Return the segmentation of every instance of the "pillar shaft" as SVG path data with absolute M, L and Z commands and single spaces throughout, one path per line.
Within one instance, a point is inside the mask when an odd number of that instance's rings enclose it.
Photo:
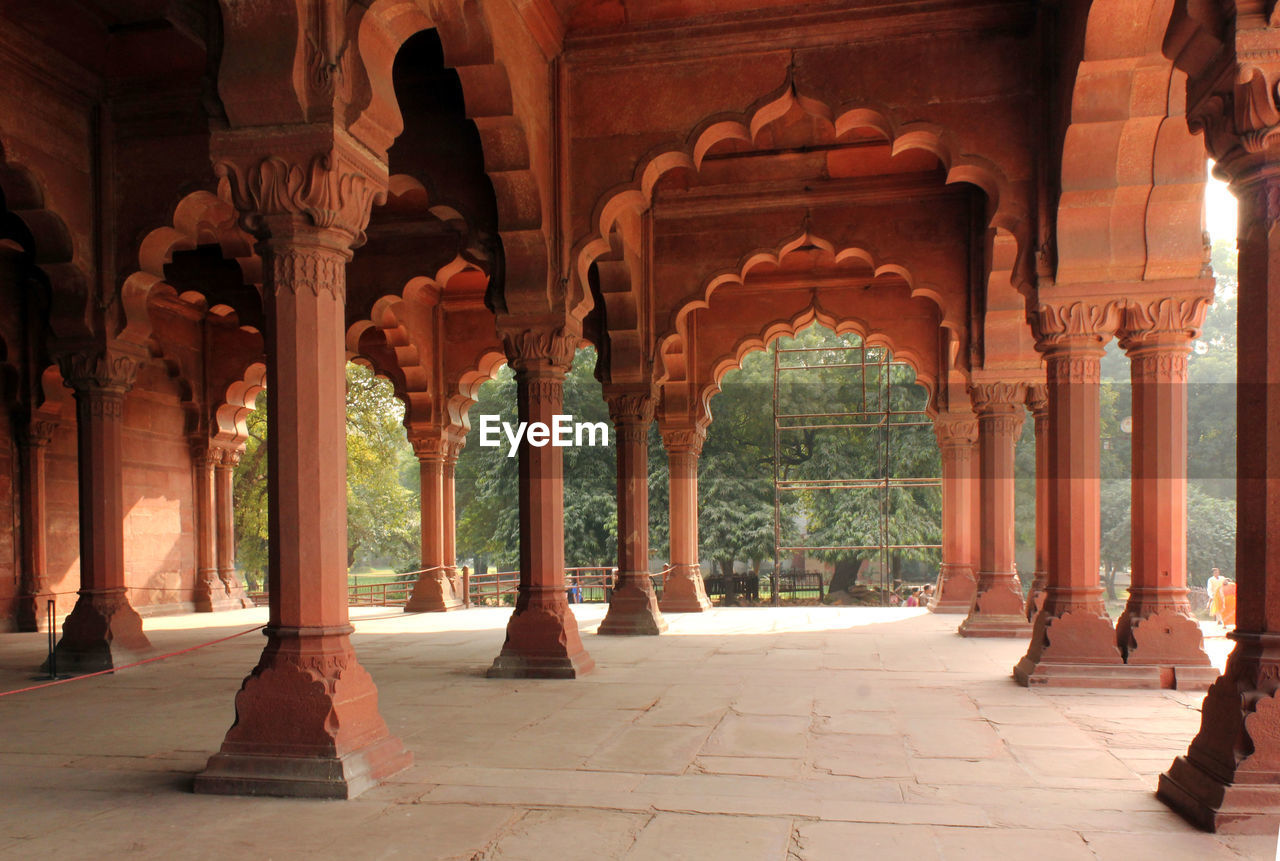
M 221 597 L 225 597 L 225 591 L 217 569 L 217 537 L 215 471 L 216 453 L 210 451 L 207 443 L 201 441 L 192 445 L 192 463 L 194 475 L 196 564 L 195 607 L 196 612 L 212 612 Z
M 264 261 L 269 413 L 268 456 L 269 460 L 270 604 L 267 643 L 257 666 L 236 697 L 236 722 L 194 786 L 200 792 L 350 797 L 407 766 L 411 758 L 380 717 L 374 682 L 358 661 L 349 639 L 347 568 L 345 421 L 345 269 L 354 230 L 314 227 L 306 217 L 283 212 L 262 218 L 266 238 L 257 246 Z M 280 176 L 281 186 L 264 199 L 278 204 L 291 193 Z
M 653 417 L 653 399 L 649 393 L 616 393 L 605 390 L 614 427 L 617 458 L 617 520 L 618 570 L 608 612 L 597 633 L 602 634 L 659 634 L 668 627 L 659 609 L 649 572 L 648 436 Z
M 1035 456 L 1035 567 L 1032 583 L 1027 597 L 1026 614 L 1029 621 L 1033 621 L 1043 604 L 1044 595 L 1048 582 L 1048 567 L 1050 524 L 1049 512 L 1050 496 L 1048 427 L 1048 395 L 1046 386 L 1037 384 L 1028 387 L 1028 397 L 1027 404 L 1032 413 L 1034 425 Z
M 976 593 L 968 615 L 958 630 L 964 636 L 1025 636 L 1030 628 L 1025 618 L 1022 590 L 1014 565 L 1015 545 L 1015 486 L 1014 471 L 1015 447 L 1024 419 L 1024 385 L 1015 383 L 986 383 L 971 387 L 978 419 L 978 441 L 980 497 L 979 516 L 981 537 Z
M 939 417 L 935 424 L 942 464 L 942 561 L 935 594 L 929 608 L 936 613 L 968 613 L 976 591 L 976 580 L 973 565 L 973 509 L 971 497 L 977 424 L 976 419 L 968 415 L 948 415 Z
M 63 624 L 62 637 L 58 645 L 58 669 L 87 672 L 110 668 L 133 659 L 150 645 L 142 630 L 141 619 L 129 603 L 125 580 L 124 556 L 123 439 L 125 394 L 132 384 L 138 368 L 136 357 L 108 352 L 100 355 L 71 357 L 63 361 L 63 376 L 73 388 L 76 406 L 79 491 L 80 587 L 76 604 Z
M 573 678 L 591 670 L 595 664 L 582 646 L 576 620 L 567 602 L 564 567 L 563 504 L 563 449 L 552 445 L 531 446 L 527 433 L 519 449 L 520 574 L 516 608 L 508 624 L 505 645 L 488 672 L 491 677 Z M 519 421 L 553 426 L 554 416 L 563 411 L 563 384 L 578 339 L 562 330 L 547 332 L 527 330 L 504 337 L 504 346 L 516 377 Z
M 1125 673 L 1099 581 L 1100 547 L 1100 364 L 1104 340 L 1114 328 L 1116 309 L 1114 305 L 1086 306 L 1079 304 L 1048 312 L 1043 328 L 1056 333 L 1054 323 L 1063 320 L 1061 335 L 1049 338 L 1040 347 L 1045 352 L 1049 406 L 1049 569 L 1043 607 L 1037 615 L 1028 653 L 1015 668 L 1015 676 L 1021 684 L 1056 684 L 1074 686 L 1155 686 L 1150 675 Z M 1070 320 L 1112 320 L 1109 325 L 1073 328 Z
M 47 603 L 52 597 L 48 590 L 46 495 L 46 452 L 55 428 L 53 423 L 37 420 L 32 422 L 19 441 L 21 464 L 21 546 L 22 580 L 17 605 L 17 626 L 19 631 L 47 631 L 48 620 Z
M 1206 689 L 1217 676 L 1204 650 L 1199 624 L 1192 616 L 1187 596 L 1186 485 L 1187 441 L 1187 364 L 1191 339 L 1188 329 L 1166 332 L 1137 329 L 1122 340 L 1131 361 L 1133 410 L 1132 522 L 1132 579 L 1126 608 L 1117 623 L 1117 643 L 1128 664 L 1160 666 L 1165 687 Z M 1138 327 L 1143 324 L 1144 313 L 1129 313 Z M 1197 328 L 1199 321 L 1181 321 Z
M 457 565 L 456 542 L 456 467 L 461 444 L 446 446 L 442 477 L 442 554 L 443 564 L 452 577 Z
M 420 474 L 421 528 L 421 572 L 405 608 L 405 612 L 442 612 L 460 608 L 462 604 L 450 576 L 452 569 L 448 556 L 453 535 L 452 510 L 452 482 L 446 478 L 450 471 L 447 462 L 450 445 L 442 430 L 435 429 L 411 440 L 419 459 Z
M 669 512 L 670 570 L 665 579 L 660 608 L 664 613 L 685 612 L 703 612 L 711 607 L 700 571 L 698 533 L 698 461 L 705 436 L 700 429 L 664 430 L 662 435 L 668 458 L 669 472 Z

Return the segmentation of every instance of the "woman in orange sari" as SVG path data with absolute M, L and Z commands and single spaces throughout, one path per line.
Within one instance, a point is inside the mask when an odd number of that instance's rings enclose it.
M 1236 602 L 1237 584 L 1229 579 L 1221 588 L 1220 593 L 1222 604 L 1221 621 L 1225 628 L 1235 628 Z

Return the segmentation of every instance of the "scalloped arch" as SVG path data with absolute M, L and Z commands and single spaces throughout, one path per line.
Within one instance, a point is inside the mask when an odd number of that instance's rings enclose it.
M 225 259 L 234 260 L 239 266 L 246 284 L 260 283 L 262 279 L 262 262 L 254 250 L 254 241 L 239 225 L 237 212 L 231 202 L 222 195 L 203 190 L 184 195 L 175 208 L 171 224 L 151 230 L 140 243 L 138 253 L 139 269 L 126 278 L 121 291 L 124 326 L 117 336 L 122 340 L 144 346 L 152 334 L 147 305 L 160 288 L 166 288 L 176 296 L 178 292 L 165 282 L 164 269 L 178 252 L 194 250 L 203 245 L 218 244 Z
M 267 387 L 266 368 L 264 362 L 256 361 L 248 365 L 240 379 L 229 385 L 221 402 L 214 411 L 214 439 L 236 447 L 248 440 L 247 418 L 256 408 L 257 397 Z
M 948 318 L 941 289 L 935 285 L 918 283 L 906 265 L 895 262 L 877 262 L 873 251 L 861 246 L 849 246 L 837 249 L 835 242 L 811 234 L 807 229 L 780 243 L 775 249 L 759 249 L 744 255 L 739 265 L 713 274 L 706 281 L 701 298 L 688 301 L 675 312 L 675 329 L 660 336 L 657 341 L 658 355 L 665 355 L 667 343 L 674 338 L 683 339 L 687 334 L 688 315 L 699 309 L 709 308 L 714 292 L 727 285 L 742 285 L 753 268 L 762 265 L 780 266 L 787 255 L 802 249 L 817 248 L 835 264 L 857 259 L 873 271 L 873 277 L 891 276 L 900 278 L 907 283 L 910 297 L 927 299 L 937 307 L 944 329 L 964 330 L 964 321 Z
M 1186 42 L 1189 19 L 1168 0 L 1093 0 L 1087 18 L 1082 57 L 1071 93 L 1071 120 L 1064 137 L 1055 231 L 1056 283 L 1109 283 L 1123 281 L 1198 278 L 1204 263 L 1203 216 L 1206 153 L 1204 141 L 1190 131 L 1186 117 L 1186 74 L 1164 55 L 1166 42 Z M 1136 217 L 1115 217 L 1119 206 L 1140 212 Z
M 729 352 L 711 362 L 712 381 L 705 384 L 700 390 L 700 403 L 707 416 L 711 416 L 710 401 L 720 390 L 725 375 L 731 370 L 740 369 L 747 355 L 767 349 L 773 342 L 782 337 L 793 337 L 805 329 L 816 324 L 823 325 L 838 335 L 852 332 L 860 337 L 866 346 L 883 346 L 889 350 L 894 360 L 910 366 L 916 376 L 916 383 L 922 386 L 928 394 L 928 409 L 933 410 L 937 386 L 936 376 L 924 369 L 926 364 L 922 356 L 908 347 L 898 348 L 890 334 L 871 326 L 865 321 L 854 318 L 836 318 L 813 304 L 791 318 L 770 321 L 759 332 L 750 334 L 739 340 Z
M 911 150 L 924 150 L 936 156 L 946 171 L 946 183 L 966 182 L 979 187 L 988 197 L 987 219 L 990 226 L 1007 230 L 1017 238 L 1021 256 L 1025 255 L 1029 246 L 1029 223 L 1010 190 L 1010 183 L 996 164 L 980 156 L 962 152 L 954 136 L 942 127 L 923 122 L 897 123 L 888 111 L 868 106 L 853 106 L 836 112 L 823 102 L 797 94 L 789 81 L 778 94 L 767 97 L 743 114 L 712 116 L 694 129 L 681 149 L 665 148 L 645 158 L 637 168 L 633 180 L 604 194 L 597 205 L 591 221 L 595 231 L 580 243 L 576 256 L 576 273 L 580 283 L 586 284 L 589 266 L 610 248 L 606 237 L 616 228 L 628 243 L 637 243 L 641 212 L 651 204 L 655 187 L 664 174 L 680 167 L 698 172 L 708 153 L 718 144 L 731 140 L 752 143 L 768 121 L 796 107 L 817 118 L 830 122 L 837 138 L 861 129 L 871 130 L 887 139 L 894 155 Z
M 381 141 L 385 150 L 404 127 L 392 81 L 392 65 L 401 46 L 414 34 L 435 28 L 444 50 L 445 62 L 459 75 L 467 117 L 475 124 L 481 143 L 485 171 L 493 187 L 498 211 L 498 230 L 503 249 L 503 290 L 508 283 L 526 289 L 550 290 L 549 243 L 543 228 L 543 194 L 534 171 L 524 124 L 516 115 L 510 80 L 503 62 L 497 60 L 489 27 L 476 0 L 375 0 L 367 4 L 353 3 L 348 18 L 348 32 L 353 33 L 360 58 L 362 76 L 349 106 L 348 119 L 352 132 L 363 139 Z M 496 296 L 500 306 L 506 297 Z

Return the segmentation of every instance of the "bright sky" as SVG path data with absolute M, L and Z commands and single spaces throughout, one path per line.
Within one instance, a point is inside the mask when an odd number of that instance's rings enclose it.
M 1208 175 L 1205 195 L 1206 213 L 1206 227 L 1212 240 L 1225 239 L 1230 241 L 1233 247 L 1236 236 L 1237 220 L 1237 201 L 1229 191 L 1226 184 L 1213 177 L 1211 171 Z M 1213 163 L 1209 162 L 1207 167 L 1211 170 Z

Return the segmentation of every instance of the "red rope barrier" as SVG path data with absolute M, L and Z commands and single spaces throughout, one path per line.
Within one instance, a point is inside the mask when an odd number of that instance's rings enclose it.
M 22 693 L 116 672 L 145 664 L 170 658 L 233 639 L 263 629 L 266 625 L 260 625 L 255 627 L 218 639 L 162 655 L 144 659 L 110 669 L 95 672 L 63 679 L 53 680 L 39 684 L 0 693 L 0 698 L 15 694 Z

